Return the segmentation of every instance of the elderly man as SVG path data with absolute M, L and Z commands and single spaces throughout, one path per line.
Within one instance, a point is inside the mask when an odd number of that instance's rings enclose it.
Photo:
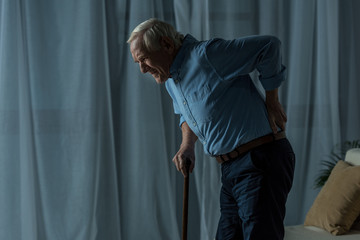
M 139 64 L 141 72 L 151 74 L 158 83 L 165 83 L 168 92 L 173 100 L 174 112 L 180 115 L 180 124 L 182 132 L 182 141 L 179 151 L 175 154 L 173 161 L 179 171 L 186 175 L 185 166 L 186 158 L 191 160 L 190 173 L 193 169 L 195 161 L 194 147 L 197 140 L 201 141 L 206 153 L 213 156 L 221 164 L 222 180 L 222 187 L 220 195 L 221 215 L 215 239 L 278 240 L 283 238 L 284 232 L 283 221 L 285 214 L 285 203 L 292 184 L 295 160 L 295 156 L 291 146 L 285 135 L 286 115 L 278 99 L 278 89 L 285 77 L 285 68 L 281 62 L 280 40 L 271 36 L 251 36 L 232 40 L 216 39 L 200 42 L 190 35 L 184 36 L 175 30 L 171 25 L 156 19 L 149 19 L 136 27 L 128 40 L 134 61 Z M 255 70 L 260 73 L 259 79 L 266 92 L 265 101 L 260 95 L 248 74 Z

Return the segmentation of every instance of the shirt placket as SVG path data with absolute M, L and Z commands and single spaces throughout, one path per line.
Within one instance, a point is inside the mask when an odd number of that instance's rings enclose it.
M 184 115 L 188 125 L 192 125 L 192 129 L 195 129 L 195 133 L 198 137 L 200 141 L 204 144 L 206 144 L 205 138 L 203 134 L 201 133 L 199 124 L 194 117 L 192 113 L 190 104 L 186 98 L 183 91 L 179 75 L 178 78 L 174 81 L 179 94 L 182 100 L 182 102 L 183 108 L 185 112 L 183 115 Z

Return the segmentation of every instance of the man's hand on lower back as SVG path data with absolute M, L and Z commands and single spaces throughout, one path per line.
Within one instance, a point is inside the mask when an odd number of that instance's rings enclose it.
M 281 130 L 285 131 L 285 126 L 287 121 L 287 117 L 285 112 L 283 108 L 278 99 L 278 91 L 279 90 L 276 89 L 269 91 L 266 92 L 266 104 L 268 115 L 270 126 L 273 132 L 273 133 L 277 133 L 278 126 Z

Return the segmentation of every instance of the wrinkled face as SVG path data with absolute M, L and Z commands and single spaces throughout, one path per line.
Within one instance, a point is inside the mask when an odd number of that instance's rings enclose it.
M 174 46 L 171 40 L 163 37 L 160 41 L 161 48 L 158 50 L 153 52 L 149 52 L 143 47 L 142 40 L 141 36 L 131 42 L 130 46 L 130 50 L 133 58 L 135 62 L 139 64 L 140 69 L 142 73 L 149 73 L 153 76 L 157 83 L 164 83 L 170 76 L 170 67 L 173 60 L 175 51 Z

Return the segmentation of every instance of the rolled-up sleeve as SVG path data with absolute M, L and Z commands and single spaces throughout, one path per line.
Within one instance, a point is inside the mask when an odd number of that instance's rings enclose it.
M 181 127 L 181 126 L 185 121 L 185 119 L 181 112 L 177 103 L 175 100 L 176 98 L 175 99 L 175 95 L 174 93 L 169 85 L 169 79 L 165 84 L 167 90 L 169 94 L 173 101 L 173 105 L 174 113 L 179 115 L 180 116 L 179 125 L 180 129 Z
M 259 79 L 265 90 L 271 90 L 279 87 L 285 79 L 286 68 L 282 65 L 281 47 L 281 43 L 279 39 L 273 36 L 249 36 L 232 40 L 214 39 L 209 42 L 206 48 L 206 54 L 209 62 L 220 77 L 224 80 L 229 80 L 239 77 L 237 76 L 248 74 L 252 72 L 256 69 L 260 74 Z
M 185 122 L 185 119 L 181 113 L 180 116 L 179 126 L 181 129 L 181 125 Z
M 286 69 L 283 65 L 280 73 L 279 73 L 274 76 L 267 78 L 262 77 L 262 75 L 259 76 L 259 79 L 263 86 L 265 90 L 272 90 L 278 88 L 281 84 L 286 78 Z
M 173 105 L 174 113 L 179 115 L 180 117 L 179 124 L 180 129 L 181 127 L 181 126 L 185 120 L 184 116 L 182 115 L 178 106 L 177 102 L 173 100 Z

